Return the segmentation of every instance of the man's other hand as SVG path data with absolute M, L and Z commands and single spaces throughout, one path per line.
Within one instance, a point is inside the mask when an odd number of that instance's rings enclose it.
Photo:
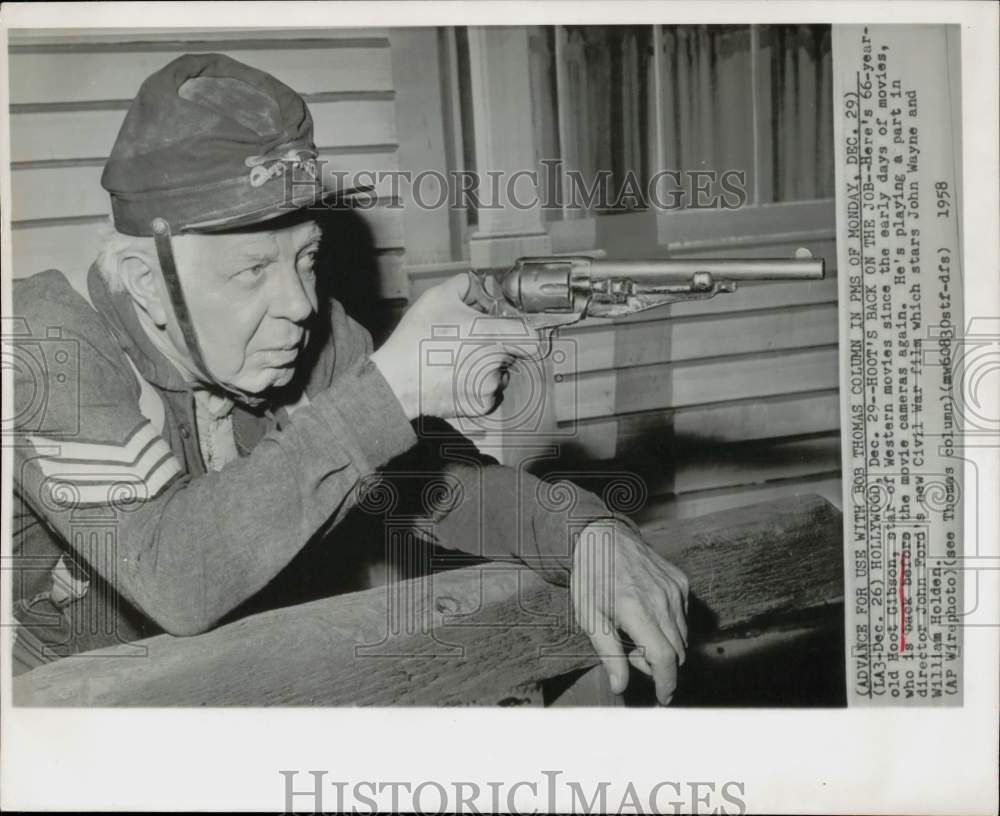
M 409 420 L 421 415 L 448 419 L 483 416 L 495 409 L 506 381 L 506 370 L 517 358 L 531 355 L 525 349 L 525 324 L 518 319 L 488 318 L 462 301 L 469 289 L 469 276 L 464 273 L 452 277 L 427 291 L 410 307 L 390 337 L 371 357 L 394 392 Z M 483 327 L 488 327 L 489 335 L 483 335 Z M 529 335 L 528 340 L 537 340 L 537 335 Z
M 676 688 L 678 666 L 684 663 L 688 636 L 686 620 L 688 593 L 688 579 L 679 569 L 658 555 L 623 525 L 608 521 L 595 523 L 585 528 L 576 546 L 572 579 L 572 595 L 578 623 L 591 639 L 608 672 L 612 691 L 620 695 L 628 684 L 628 662 L 654 679 L 657 698 L 662 705 L 669 704 Z M 626 658 L 618 633 L 620 628 L 636 646 Z

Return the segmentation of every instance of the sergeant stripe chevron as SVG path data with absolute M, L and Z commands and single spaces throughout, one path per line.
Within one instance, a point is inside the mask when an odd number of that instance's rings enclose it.
M 107 504 L 112 496 L 112 491 L 125 487 L 130 488 L 136 500 L 147 500 L 159 495 L 182 469 L 167 444 L 149 421 L 140 424 L 123 444 L 56 440 L 41 436 L 28 436 L 29 440 L 39 456 L 33 460 L 50 483 L 51 494 L 56 501 L 64 501 L 83 504 Z

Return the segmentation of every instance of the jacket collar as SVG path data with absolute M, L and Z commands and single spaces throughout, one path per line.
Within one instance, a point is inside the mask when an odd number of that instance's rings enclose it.
M 87 284 L 91 301 L 123 351 L 130 359 L 145 380 L 163 390 L 189 392 L 194 387 L 185 380 L 178 368 L 155 346 L 140 323 L 133 300 L 126 291 L 111 291 L 96 263 L 89 268 Z

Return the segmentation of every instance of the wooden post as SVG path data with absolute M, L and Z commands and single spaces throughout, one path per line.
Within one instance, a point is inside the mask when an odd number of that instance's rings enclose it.
M 179 638 L 163 635 L 141 641 L 148 657 L 136 657 L 126 646 L 65 658 L 16 677 L 12 686 L 16 705 L 85 706 L 445 705 L 532 702 L 530 689 L 546 679 L 598 665 L 588 638 L 576 627 L 569 592 L 518 566 L 495 563 L 440 573 L 412 582 L 408 608 L 418 621 L 429 620 L 430 627 L 388 626 L 392 598 L 384 587 L 251 616 L 197 637 Z M 689 628 L 693 651 L 764 622 L 768 627 L 841 602 L 843 590 L 841 513 L 823 499 L 812 496 L 775 501 L 663 524 L 646 532 L 649 545 L 684 569 L 690 580 Z
M 479 227 L 470 237 L 470 258 L 473 268 L 483 268 L 510 265 L 518 256 L 550 254 L 550 243 L 537 197 L 537 190 L 525 174 L 538 170 L 532 120 L 528 34 L 524 27 L 469 27 L 468 34 L 476 165 L 480 178 L 482 206 L 478 209 Z M 534 205 L 524 207 L 533 197 Z

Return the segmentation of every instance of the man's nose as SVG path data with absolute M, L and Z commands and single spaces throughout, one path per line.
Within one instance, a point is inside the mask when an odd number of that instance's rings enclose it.
M 287 265 L 282 270 L 280 275 L 278 275 L 270 309 L 272 316 L 289 320 L 298 323 L 303 322 L 311 316 L 315 308 L 315 292 L 313 284 L 302 279 L 298 273 L 294 265 Z

